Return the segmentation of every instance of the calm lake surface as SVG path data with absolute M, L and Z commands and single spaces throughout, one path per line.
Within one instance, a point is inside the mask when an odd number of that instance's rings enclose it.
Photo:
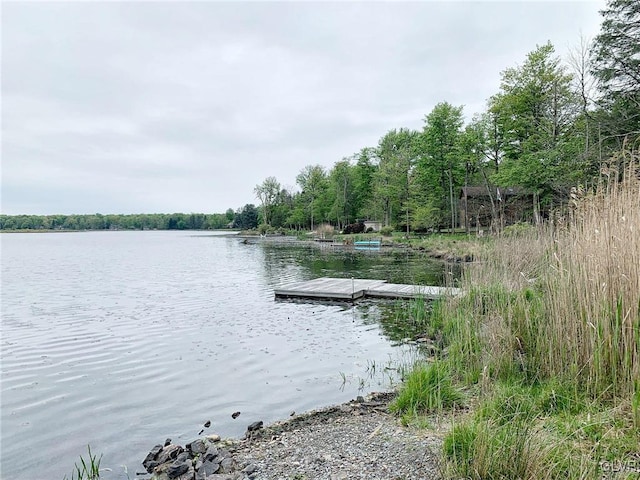
M 180 445 L 194 439 L 207 419 L 213 423 L 205 432 L 240 438 L 249 423 L 289 418 L 289 414 L 347 401 L 362 393 L 387 388 L 391 371 L 383 368 L 398 360 L 408 362 L 416 352 L 397 341 L 407 334 L 397 326 L 398 301 L 332 305 L 274 300 L 273 288 L 284 283 L 326 276 L 384 279 L 400 283 L 443 284 L 444 265 L 406 252 L 383 254 L 309 245 L 260 242 L 245 244 L 239 239 L 208 232 L 90 232 L 80 233 L 1 234 L 1 287 L 1 478 L 14 480 L 63 479 L 91 444 L 92 452 L 103 454 L 104 479 L 134 479 L 148 450 L 168 437 Z M 243 412 L 235 421 L 231 416 L 234 411 Z

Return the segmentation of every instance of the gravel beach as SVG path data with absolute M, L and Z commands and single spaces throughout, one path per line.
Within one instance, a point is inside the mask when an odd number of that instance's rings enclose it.
M 287 479 L 305 480 L 318 479 L 336 480 L 341 479 L 375 479 L 384 480 L 437 479 L 442 478 L 439 472 L 438 453 L 441 447 L 441 440 L 437 433 L 430 430 L 402 426 L 396 416 L 388 413 L 387 405 L 394 395 L 389 393 L 372 395 L 341 405 L 318 410 L 292 417 L 289 421 L 276 423 L 248 434 L 247 438 L 235 443 L 230 449 L 237 463 L 247 467 L 251 478 L 256 480 Z

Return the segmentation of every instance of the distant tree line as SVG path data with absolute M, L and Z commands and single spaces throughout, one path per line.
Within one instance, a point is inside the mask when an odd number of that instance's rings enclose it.
M 232 225 L 235 215 L 234 211 L 230 209 L 225 214 L 205 214 L 197 213 L 185 214 L 181 213 L 167 214 L 136 214 L 122 215 L 114 214 L 104 215 L 100 214 L 80 215 L 0 215 L 0 230 L 181 230 L 224 229 Z

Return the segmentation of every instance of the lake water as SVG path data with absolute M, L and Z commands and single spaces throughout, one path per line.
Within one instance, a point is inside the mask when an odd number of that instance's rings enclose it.
M 8 234 L 0 236 L 2 251 L 1 303 L 2 323 L 1 352 L 1 479 L 14 480 L 63 479 L 91 444 L 92 452 L 102 454 L 103 479 L 135 478 L 148 449 L 168 437 L 181 445 L 195 438 L 207 419 L 213 423 L 205 432 L 240 437 L 250 422 L 284 419 L 291 413 L 343 402 L 368 391 L 387 388 L 390 372 L 381 367 L 407 360 L 416 352 L 396 341 L 403 335 L 395 323 L 396 303 L 326 304 L 274 300 L 273 287 L 288 282 L 330 276 L 384 279 L 401 283 L 443 284 L 444 266 L 408 253 L 382 254 L 308 245 L 262 242 L 244 243 L 239 239 L 208 232 L 88 232 L 80 233 Z M 242 413 L 235 421 L 230 415 L 237 410 Z

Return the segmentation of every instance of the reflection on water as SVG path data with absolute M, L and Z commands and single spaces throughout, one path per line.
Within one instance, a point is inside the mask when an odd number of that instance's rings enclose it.
M 423 254 L 406 249 L 383 249 L 379 251 L 359 251 L 352 248 L 337 248 L 327 244 L 314 245 L 302 244 L 272 243 L 266 242 L 261 244 L 264 254 L 265 272 L 270 283 L 276 285 L 283 282 L 289 276 L 303 275 L 299 278 L 307 280 L 324 276 L 343 278 L 352 277 L 356 278 L 385 280 L 391 283 L 398 283 L 441 286 L 460 276 L 460 265 L 446 265 Z
M 2 478 L 21 480 L 68 477 L 74 463 L 90 443 L 93 451 L 103 453 L 104 479 L 126 479 L 124 464 L 133 479 L 148 448 L 168 437 L 182 444 L 194 438 L 205 420 L 212 420 L 211 431 L 226 436 L 241 436 L 249 422 L 287 418 L 291 410 L 300 411 L 349 400 L 364 391 L 386 388 L 389 375 L 387 370 L 371 367 L 409 359 L 414 349 L 398 343 L 417 334 L 401 327 L 400 302 L 363 302 L 355 305 L 274 301 L 274 286 L 323 276 L 375 278 L 401 283 L 442 284 L 446 276 L 443 265 L 403 251 L 384 254 L 338 250 L 306 245 L 244 244 L 236 238 L 175 232 L 89 232 L 49 234 L 8 234 L 0 236 L 2 242 L 1 449 Z M 237 410 L 243 413 L 236 421 L 230 415 Z

